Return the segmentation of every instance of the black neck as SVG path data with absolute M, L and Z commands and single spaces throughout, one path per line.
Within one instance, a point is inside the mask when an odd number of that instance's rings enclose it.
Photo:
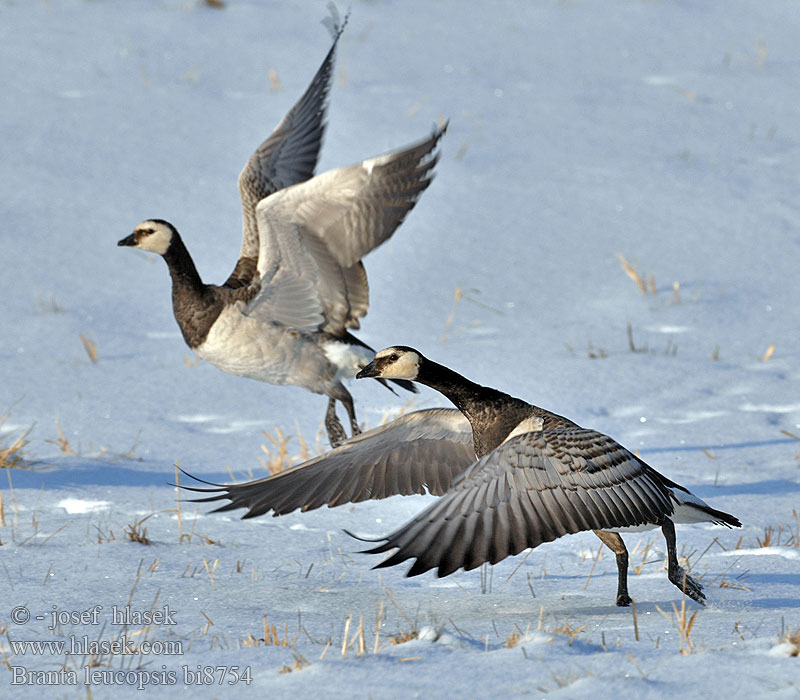
M 204 285 L 192 259 L 180 236 L 175 231 L 169 247 L 163 256 L 168 266 L 173 282 L 173 290 L 184 289 L 196 292 L 202 291 Z
M 510 432 L 521 420 L 529 415 L 533 407 L 526 402 L 494 389 L 477 384 L 469 380 L 446 367 L 422 358 L 416 381 L 431 387 L 446 396 L 466 417 L 472 426 L 475 455 L 480 458 L 500 445 Z
M 484 413 L 488 407 L 495 405 L 502 405 L 504 411 L 510 406 L 529 407 L 528 403 L 495 389 L 475 383 L 454 371 L 422 357 L 419 373 L 415 381 L 427 385 L 443 394 L 463 413 L 471 420 L 479 413 Z
M 443 394 L 460 410 L 466 415 L 474 402 L 484 396 L 487 391 L 492 392 L 496 391 L 473 382 L 447 367 L 423 358 L 420 367 L 418 375 L 415 381 L 427 385 Z

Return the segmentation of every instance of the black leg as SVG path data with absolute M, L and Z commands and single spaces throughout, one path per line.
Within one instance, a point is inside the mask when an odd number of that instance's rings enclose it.
M 671 520 L 666 519 L 662 525 L 662 531 L 665 537 L 667 549 L 668 579 L 685 594 L 700 604 L 704 605 L 705 596 L 702 591 L 702 585 L 689 576 L 682 567 L 680 567 L 677 560 L 676 539 L 674 524 Z
M 332 448 L 338 447 L 347 437 L 344 429 L 335 412 L 335 404 L 336 400 L 330 397 L 325 419 L 325 424 L 330 444 Z
M 627 584 L 627 574 L 629 558 L 627 550 L 621 536 L 617 533 L 608 531 L 594 530 L 594 532 L 609 549 L 615 553 L 618 572 L 618 589 L 616 603 L 617 606 L 629 606 L 632 601 L 628 593 Z
M 351 436 L 359 435 L 361 431 L 356 418 L 353 399 L 348 392 L 347 399 L 340 399 L 346 410 L 350 421 L 351 429 Z

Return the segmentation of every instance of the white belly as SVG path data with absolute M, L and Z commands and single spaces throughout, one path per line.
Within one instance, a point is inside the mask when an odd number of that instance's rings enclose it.
M 308 373 L 303 370 L 310 368 L 319 375 L 322 381 L 325 377 L 324 359 L 318 352 L 319 358 L 316 362 L 308 340 L 302 334 L 274 323 L 266 323 L 244 315 L 234 305 L 224 309 L 212 327 L 205 341 L 194 350 L 200 357 L 228 373 L 247 377 L 274 384 L 295 384 L 306 385 L 305 378 Z M 298 363 L 303 363 L 298 370 Z

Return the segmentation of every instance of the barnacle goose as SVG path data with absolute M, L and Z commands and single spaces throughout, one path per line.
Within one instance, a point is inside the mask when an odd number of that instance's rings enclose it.
M 494 389 L 480 386 L 406 346 L 383 349 L 357 376 L 412 380 L 427 385 L 445 395 L 467 418 L 472 428 L 477 461 L 450 483 L 449 492 L 409 522 L 379 541 L 383 543 L 367 552 L 376 553 L 397 550 L 377 566 L 390 566 L 415 557 L 409 577 L 436 568 L 440 578 L 460 568 L 473 569 L 486 562 L 495 563 L 506 557 L 567 534 L 591 530 L 615 553 L 618 570 L 617 606 L 631 604 L 627 586 L 628 553 L 619 532 L 660 527 L 666 540 L 668 580 L 701 605 L 705 598 L 701 586 L 678 565 L 674 524 L 708 521 L 729 527 L 742 527 L 738 518 L 713 508 L 681 486 L 669 480 L 610 437 Z
M 408 347 L 396 346 L 381 351 L 356 377 L 400 378 L 425 384 L 444 394 L 458 409 L 430 409 L 413 412 L 347 441 L 340 447 L 277 475 L 242 484 L 182 488 L 215 494 L 198 501 L 231 500 L 217 511 L 248 508 L 245 519 L 272 511 L 274 515 L 402 494 L 427 493 L 443 496 L 403 527 L 377 541 L 383 542 L 367 553 L 396 552 L 377 566 L 390 566 L 415 557 L 409 577 L 436 568 L 439 577 L 493 562 L 568 534 L 591 530 L 615 553 L 618 570 L 617 606 L 631 604 L 627 586 L 628 552 L 619 533 L 661 527 L 667 544 L 668 580 L 701 605 L 705 598 L 701 586 L 678 565 L 674 523 L 711 522 L 729 527 L 742 527 L 738 518 L 713 508 L 681 486 L 671 481 L 606 435 L 579 426 L 568 419 L 491 388 L 480 386 Z
M 402 150 L 372 158 L 355 165 L 313 176 L 323 133 L 325 112 L 336 46 L 345 24 L 334 26 L 334 43 L 306 92 L 249 159 L 238 179 L 243 215 L 243 235 L 240 256 L 231 275 L 221 286 L 204 284 L 175 226 L 161 219 L 145 220 L 117 245 L 134 247 L 162 255 L 171 273 L 173 312 L 187 344 L 201 357 L 224 371 L 275 384 L 294 384 L 329 397 L 325 423 L 332 447 L 347 437 L 336 415 L 336 400 L 347 410 L 352 434 L 359 433 L 352 396 L 342 383 L 373 357 L 375 351 L 351 334 L 367 311 L 370 291 L 361 258 L 392 236 L 431 181 L 438 154 L 435 150 L 447 124 L 435 128 L 431 136 Z M 410 391 L 417 391 L 409 381 L 389 380 Z

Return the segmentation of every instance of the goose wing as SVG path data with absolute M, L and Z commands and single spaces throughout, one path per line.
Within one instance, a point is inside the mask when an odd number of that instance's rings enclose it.
M 239 176 L 238 183 L 242 203 L 243 223 L 243 237 L 239 260 L 225 284 L 234 288 L 246 285 L 252 278 L 257 266 L 259 244 L 256 208 L 259 201 L 279 190 L 307 180 L 313 176 L 324 132 L 324 119 L 333 72 L 335 53 L 338 41 L 347 22 L 347 18 L 340 24 L 334 15 L 328 23 L 333 35 L 333 44 L 306 91 L 276 127 L 268 139 L 263 142 L 251 156 Z
M 551 431 L 531 432 L 511 438 L 472 466 L 454 482 L 448 493 L 409 522 L 386 537 L 384 543 L 367 552 L 378 553 L 398 549 L 378 567 L 394 565 L 410 558 L 417 558 L 407 575 L 412 576 L 437 567 L 439 576 L 446 576 L 461 567 L 469 571 L 485 562 L 496 563 L 504 558 L 566 534 L 589 530 L 633 526 L 657 522 L 674 511 L 667 490 L 645 469 L 635 456 L 609 437 L 595 431 L 575 427 Z
M 430 493 L 438 496 L 446 492 L 453 478 L 475 461 L 471 428 L 466 418 L 457 409 L 426 409 L 406 414 L 389 423 L 353 437 L 336 449 L 276 475 L 243 484 L 215 485 L 211 488 L 183 487 L 193 491 L 214 493 L 209 497 L 196 499 L 201 502 L 229 499 L 217 512 L 247 507 L 246 519 L 272 511 L 276 516 L 298 509 L 306 510 L 392 496 Z
M 388 239 L 401 223 L 432 180 L 432 170 L 439 156 L 434 151 L 447 125 L 434 129 L 430 137 L 405 149 L 380 156 L 349 167 L 333 170 L 278 192 L 261 201 L 256 208 L 260 238 L 258 269 L 262 289 L 249 304 L 247 314 L 281 322 L 287 318 L 323 319 L 320 329 L 341 336 L 347 328 L 358 328 L 360 318 L 366 314 L 369 300 L 367 280 L 361 257 Z M 288 288 L 292 294 L 282 292 Z

